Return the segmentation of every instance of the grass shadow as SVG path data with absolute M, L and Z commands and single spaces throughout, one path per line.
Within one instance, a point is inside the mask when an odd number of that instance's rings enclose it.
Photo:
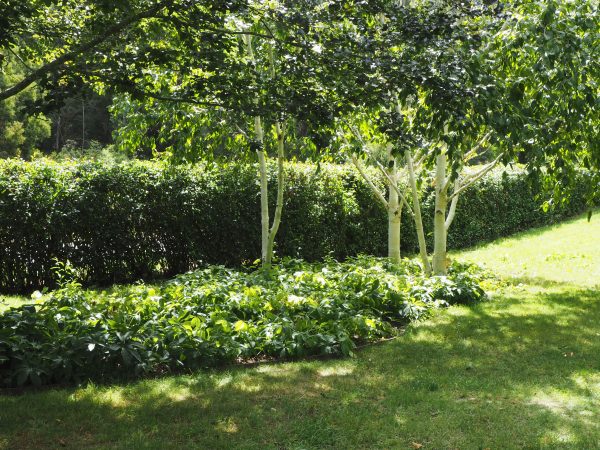
M 428 448 L 600 448 L 600 291 L 556 284 L 546 294 L 530 293 L 509 287 L 492 301 L 472 308 L 455 307 L 411 327 L 405 335 L 395 341 L 362 350 L 355 359 L 266 364 L 250 368 L 240 367 L 111 386 L 93 386 L 26 394 L 19 397 L 0 397 L 0 448 L 212 448 L 284 449 L 307 448 L 410 448 L 413 442 Z

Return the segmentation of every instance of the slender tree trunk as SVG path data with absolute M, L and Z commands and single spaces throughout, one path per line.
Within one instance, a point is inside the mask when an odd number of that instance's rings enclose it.
M 398 195 L 393 188 L 389 188 L 388 211 L 388 256 L 391 261 L 398 264 L 401 260 L 400 244 L 401 232 L 401 205 L 399 201 Z
M 402 205 L 400 201 L 398 193 L 389 180 L 388 183 L 388 199 L 387 203 L 388 219 L 388 256 L 391 261 L 396 264 L 400 263 L 401 259 L 401 252 L 400 248 L 401 238 L 401 219 Z M 386 169 L 390 180 L 397 185 L 398 179 L 398 173 L 395 159 L 389 154 L 389 159 L 391 168 Z
M 275 238 L 278 231 L 281 220 L 283 206 L 283 202 L 285 183 L 284 165 L 285 153 L 284 133 L 280 123 L 276 122 L 275 126 L 276 130 L 278 151 L 277 156 L 278 169 L 277 182 L 277 192 L 276 207 L 274 217 L 273 224 L 268 234 L 267 250 L 266 257 L 264 260 L 266 266 L 270 266 L 272 262 Z
M 426 275 L 430 276 L 432 271 L 430 262 L 428 256 L 421 212 L 419 194 L 417 188 L 412 156 L 410 150 L 406 150 L 405 155 L 409 176 L 409 181 L 412 194 L 414 217 L 414 221 L 418 239 L 420 257 L 425 271 Z
M 260 183 L 261 226 L 261 260 L 263 268 L 270 268 L 272 261 L 273 245 L 271 241 L 270 219 L 269 216 L 268 191 L 267 155 L 264 148 L 264 132 L 261 117 L 257 115 L 254 119 L 255 138 L 259 145 L 257 153 L 259 163 Z M 254 64 L 256 64 L 252 43 L 252 35 L 244 35 L 243 39 L 248 51 L 248 55 Z M 280 185 L 284 184 L 279 182 L 278 189 L 278 199 L 277 208 L 280 208 L 279 193 Z M 273 239 L 279 225 L 277 220 L 277 226 L 274 231 L 273 235 Z M 254 103 L 258 105 L 258 96 Z M 271 64 L 273 64 L 273 59 L 271 54 Z M 279 220 L 281 215 L 281 211 L 279 211 Z M 282 157 L 278 155 L 278 160 Z
M 435 194 L 434 232 L 434 243 L 433 266 L 433 271 L 435 275 L 447 275 L 446 261 L 447 247 L 446 216 L 446 212 L 448 200 L 446 181 L 446 169 L 447 161 L 444 147 L 436 159 Z
M 264 149 L 264 136 L 261 119 L 258 115 L 255 119 L 255 137 L 260 146 L 257 153 L 259 163 L 260 183 L 261 226 L 261 259 L 264 266 L 270 264 L 270 258 L 268 258 L 269 228 L 269 216 L 268 193 L 268 179 L 266 159 L 266 155 Z

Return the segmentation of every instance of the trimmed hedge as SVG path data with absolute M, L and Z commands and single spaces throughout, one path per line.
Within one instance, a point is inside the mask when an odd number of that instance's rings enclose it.
M 198 267 L 200 262 L 235 266 L 255 260 L 260 254 L 259 192 L 256 166 L 238 163 L 217 166 L 171 167 L 159 163 L 131 162 L 110 166 L 91 162 L 63 163 L 0 161 L 0 292 L 25 293 L 45 286 L 54 287 L 54 259 L 71 261 L 83 283 L 103 285 L 170 276 Z M 361 253 L 385 256 L 387 239 L 387 216 L 359 175 L 351 167 L 322 165 L 320 169 L 304 164 L 289 164 L 283 216 L 276 246 L 277 254 L 313 261 L 328 256 L 341 259 Z M 523 174 L 513 173 L 506 176 L 494 173 L 463 194 L 449 237 L 450 248 L 463 247 L 561 218 L 584 209 L 583 203 L 549 215 L 542 213 Z M 402 242 L 405 253 L 416 251 L 416 238 L 410 217 L 405 213 L 403 217 Z M 426 195 L 424 213 L 426 225 L 430 229 L 434 198 L 430 190 Z M 271 166 L 271 199 L 275 199 L 274 170 Z

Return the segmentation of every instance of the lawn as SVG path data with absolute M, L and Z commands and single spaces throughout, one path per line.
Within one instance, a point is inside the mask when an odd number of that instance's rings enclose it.
M 0 295 L 0 312 L 11 307 L 15 307 L 20 306 L 26 304 L 33 303 L 34 301 L 30 299 L 25 297 L 13 296 L 6 296 Z
M 479 448 L 600 448 L 600 285 L 600 218 L 594 216 L 589 224 L 584 218 L 523 234 L 454 255 L 458 259 L 481 262 L 504 277 L 503 287 L 492 293 L 492 301 L 473 307 L 452 307 L 410 327 L 399 339 L 362 349 L 354 359 L 315 360 L 232 368 L 117 385 L 61 389 L 0 397 L 0 448 L 203 448 L 292 449 L 323 448 L 341 449 L 372 448 L 474 449 Z

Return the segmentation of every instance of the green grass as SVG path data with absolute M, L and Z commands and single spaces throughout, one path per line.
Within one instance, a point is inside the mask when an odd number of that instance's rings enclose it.
M 504 287 L 493 293 L 493 301 L 472 308 L 453 307 L 410 327 L 400 339 L 359 351 L 358 358 L 265 365 L 199 373 L 118 385 L 60 389 L 0 397 L 0 448 L 192 448 L 301 449 L 412 448 L 437 449 L 560 448 L 587 449 L 600 448 L 600 287 L 600 220 L 595 216 L 590 224 L 583 219 L 527 233 L 455 255 L 459 258 L 482 262 L 507 278 Z
M 556 284 L 569 284 L 590 287 L 600 287 L 600 211 L 596 211 L 589 223 L 583 217 L 563 223 L 526 232 L 479 247 L 458 253 L 454 256 L 459 259 L 466 259 L 488 267 L 500 276 L 520 280 L 525 284 L 531 285 L 551 283 Z
M 15 307 L 35 302 L 27 297 L 17 296 L 8 296 L 0 295 L 0 312 L 1 312 L 11 307 Z

